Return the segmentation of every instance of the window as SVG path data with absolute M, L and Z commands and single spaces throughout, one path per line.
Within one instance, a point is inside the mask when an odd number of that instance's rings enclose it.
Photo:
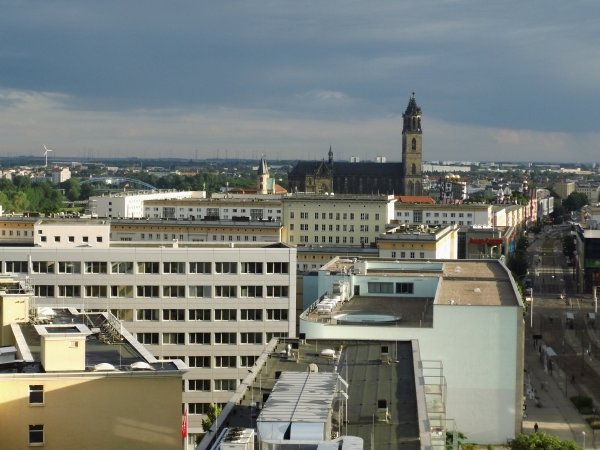
M 154 298 L 158 298 L 159 296 L 159 286 L 153 285 L 149 285 L 145 286 L 137 286 L 137 297 Z
M 188 363 L 189 367 L 198 368 L 209 368 L 211 367 L 210 362 L 210 356 L 190 356 L 189 359 Z
M 157 262 L 138 262 L 137 265 L 137 273 L 142 274 L 158 274 L 159 272 L 159 263 Z
M 58 296 L 61 297 L 80 297 L 81 295 L 80 286 L 78 285 L 60 285 L 62 286 L 58 286 Z
M 201 298 L 210 297 L 211 295 L 211 286 L 189 286 L 189 297 L 197 298 Z
M 36 296 L 43 297 L 53 297 L 55 292 L 54 287 L 53 285 L 34 285 L 34 293 Z
M 251 285 L 249 286 L 240 286 L 240 297 L 247 297 L 249 298 L 262 297 L 263 288 L 260 286 Z
M 410 252 L 410 258 L 413 259 L 415 258 L 415 252 Z
M 168 333 L 163 333 L 163 344 L 166 345 L 181 345 L 185 344 L 185 333 L 181 333 L 172 332 Z
M 95 298 L 106 297 L 107 295 L 107 286 L 96 285 L 92 285 L 90 286 L 85 286 L 85 296 L 88 297 Z
M 215 286 L 215 297 L 225 297 L 229 298 L 236 297 L 236 286 L 230 286 L 227 285 L 223 286 Z
M 240 367 L 253 367 L 258 359 L 258 356 L 250 355 L 242 355 L 244 356 L 240 356 Z
M 138 309 L 136 312 L 136 319 L 139 321 L 158 321 L 159 317 L 159 310 L 155 309 Z
M 407 257 L 406 256 L 406 252 L 405 251 L 401 251 L 400 253 L 400 257 L 403 258 Z
M 237 272 L 237 263 L 235 262 L 216 262 L 215 265 L 215 273 L 220 274 L 236 274 Z
M 369 220 L 369 213 L 361 213 L 360 216 L 360 220 Z
M 54 269 L 55 265 L 54 262 L 42 261 L 33 261 L 32 264 L 32 272 L 35 273 L 54 273 Z
M 185 319 L 185 310 L 183 309 L 163 309 L 162 314 L 163 321 L 184 321 Z
M 108 273 L 107 268 L 107 262 L 97 261 L 92 261 L 90 262 L 85 262 L 84 265 L 84 269 L 85 273 L 92 274 L 104 274 Z
M 163 262 L 163 273 L 168 274 L 185 274 L 185 263 L 183 262 Z
M 393 282 L 368 282 L 368 292 L 374 294 L 393 294 Z
M 210 274 L 211 272 L 211 262 L 190 262 L 189 265 L 189 269 L 190 273 L 203 274 Z
M 245 321 L 261 321 L 262 319 L 262 310 L 260 309 L 244 309 L 240 310 L 240 320 Z
M 215 312 L 215 321 L 236 321 L 237 319 L 237 310 L 235 309 L 215 309 L 214 314 Z
M 267 262 L 267 273 L 272 274 L 288 274 L 289 272 L 289 263 L 285 262 Z
M 185 286 L 181 285 L 183 286 L 171 285 L 173 286 L 163 286 L 163 297 L 170 298 L 184 298 L 185 296 Z
M 287 297 L 288 295 L 288 286 L 267 286 L 267 297 Z
M 77 274 L 81 273 L 81 263 L 79 262 L 66 262 L 60 261 L 58 264 L 58 273 L 63 274 Z
M 240 343 L 243 344 L 262 344 L 262 333 L 258 332 L 243 332 L 241 333 L 240 334 Z
M 191 415 L 199 415 L 206 414 L 209 412 L 210 408 L 210 403 L 189 403 L 188 406 L 188 413 Z
M 44 385 L 29 385 L 29 405 L 44 405 Z
M 214 382 L 214 391 L 235 391 L 237 383 L 237 379 L 215 379 Z
M 137 339 L 140 343 L 148 345 L 158 345 L 159 341 L 159 334 L 157 333 L 152 333 L 146 332 L 148 333 L 137 333 Z
M 410 294 L 414 293 L 414 283 L 410 283 L 406 282 L 407 283 L 400 282 L 402 283 L 396 283 L 396 293 L 405 294 Z
M 192 379 L 188 380 L 188 391 L 202 391 L 207 392 L 211 390 L 211 384 L 210 379 Z
M 133 272 L 133 263 L 131 262 L 112 262 L 111 265 L 111 273 L 115 274 L 119 273 L 124 274 L 132 274 Z
M 420 252 L 419 257 L 419 258 L 423 259 L 425 258 L 425 254 L 424 252 Z
M 40 446 L 44 444 L 44 425 L 29 425 L 29 446 Z
M 228 332 L 218 332 L 216 333 L 215 334 L 215 344 L 222 344 L 227 345 L 237 344 L 237 337 L 236 333 Z
M 215 368 L 236 368 L 237 364 L 236 363 L 236 359 L 237 359 L 235 355 L 231 356 L 215 356 Z
M 111 297 L 116 298 L 133 298 L 133 286 L 129 285 L 112 285 L 111 288 Z
M 248 274 L 246 273 L 255 274 L 262 274 L 263 272 L 263 266 L 262 262 L 242 262 L 241 265 L 241 273 L 243 273 Z
M 54 240 L 55 242 L 59 242 L 61 241 L 60 236 L 54 236 Z
M 7 261 L 6 264 L 6 272 L 9 273 L 28 273 L 28 265 L 27 261 Z
M 268 343 L 271 339 L 276 338 L 284 338 L 288 337 L 288 333 L 286 332 L 267 332 L 266 335 L 266 340 Z
M 209 309 L 192 309 L 188 310 L 188 320 L 193 321 L 210 321 L 211 319 L 211 310 Z
M 210 333 L 204 332 L 196 332 L 192 333 L 189 333 L 189 343 L 191 344 L 195 344 L 210 345 L 211 343 L 211 338 Z
M 288 319 L 288 310 L 286 309 L 267 309 L 267 320 L 272 321 L 287 321 Z

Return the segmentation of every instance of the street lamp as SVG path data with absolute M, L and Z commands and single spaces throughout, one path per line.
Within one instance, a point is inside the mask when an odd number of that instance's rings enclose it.
M 582 448 L 585 450 L 586 442 L 586 435 L 585 431 L 582 431 L 582 437 L 583 443 Z

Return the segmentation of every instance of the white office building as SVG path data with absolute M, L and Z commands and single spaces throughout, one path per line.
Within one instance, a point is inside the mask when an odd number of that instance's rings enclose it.
M 81 227 L 65 226 L 59 221 L 41 221 L 34 230 L 38 247 L 4 247 L 0 253 L 0 271 L 22 277 L 34 288 L 34 307 L 50 306 L 71 307 L 86 310 L 110 311 L 125 323 L 125 327 L 159 359 L 182 359 L 190 368 L 185 377 L 183 400 L 190 414 L 189 429 L 192 434 L 201 432 L 201 415 L 207 412 L 210 403 L 226 403 L 271 338 L 295 336 L 296 249 L 277 243 L 180 244 L 176 241 L 169 246 L 154 244 L 107 243 L 108 225 L 90 221 L 91 227 L 82 221 Z

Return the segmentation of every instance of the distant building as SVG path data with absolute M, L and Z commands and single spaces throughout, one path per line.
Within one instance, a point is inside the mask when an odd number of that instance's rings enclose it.
M 56 185 L 64 182 L 71 178 L 71 172 L 69 168 L 67 167 L 61 167 L 55 166 L 52 170 L 52 183 Z
M 552 188 L 560 198 L 561 200 L 565 200 L 571 193 L 575 191 L 575 182 L 556 182 L 552 187 Z
M 402 163 L 387 162 L 383 157 L 378 157 L 378 162 L 360 162 L 357 158 L 350 162 L 334 161 L 332 148 L 329 149 L 327 160 L 319 161 L 299 161 L 290 172 L 288 176 L 289 191 L 293 193 L 300 192 L 318 194 L 328 193 L 343 194 L 379 194 L 422 195 L 422 133 L 421 108 L 417 105 L 414 92 L 403 115 L 402 146 Z
M 131 191 L 129 192 L 113 192 L 99 196 L 91 196 L 88 200 L 88 208 L 91 215 L 99 217 L 110 218 L 114 217 L 133 218 L 137 218 L 144 217 L 144 202 L 151 200 L 168 200 L 196 197 L 201 198 L 205 196 L 205 192 L 179 191 L 153 191 L 141 192 Z

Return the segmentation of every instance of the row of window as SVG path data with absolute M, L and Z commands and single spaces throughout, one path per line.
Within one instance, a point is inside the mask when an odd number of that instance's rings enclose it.
M 56 236 L 53 236 L 53 241 L 57 243 L 61 243 L 62 236 L 58 235 L 54 235 Z M 76 242 L 75 237 L 76 236 L 67 236 L 67 241 L 70 243 L 74 243 Z M 81 242 L 84 243 L 89 243 L 90 241 L 89 237 L 87 236 L 82 236 L 81 238 Z M 103 237 L 101 236 L 96 236 L 94 240 L 98 243 L 102 243 L 103 241 Z M 48 237 L 44 235 L 41 235 L 40 238 L 41 242 L 48 242 Z M 41 234 L 43 230 L 38 230 L 38 233 Z
M 324 212 L 314 212 L 314 219 L 319 220 L 355 220 L 355 213 L 352 212 L 348 213 L 336 213 L 330 212 L 328 213 Z M 370 213 L 363 212 L 359 214 L 360 220 L 369 220 Z M 300 219 L 309 219 L 309 212 L 300 212 Z M 295 219 L 295 212 L 290 210 L 290 219 Z M 380 220 L 380 213 L 374 213 L 375 220 Z
M 453 212 L 449 213 L 445 212 L 441 213 L 437 212 L 433 213 L 429 212 L 425 212 L 425 217 L 453 217 L 451 218 L 458 217 L 460 218 L 465 217 L 473 217 L 473 213 L 455 213 Z M 399 211 L 396 213 L 397 217 L 401 217 L 403 214 L 405 217 L 409 217 L 411 213 L 410 211 L 405 211 L 403 212 Z M 421 215 L 422 217 L 423 211 L 415 210 L 413 214 Z
M 333 232 L 335 227 L 335 232 L 341 232 L 339 231 L 350 232 L 354 232 L 355 230 L 353 224 L 347 225 L 346 224 L 340 225 L 335 225 L 318 224 L 314 224 L 314 231 Z M 300 223 L 300 231 L 308 231 L 310 226 L 306 223 Z M 369 225 L 361 224 L 360 227 L 360 232 L 369 232 Z M 375 224 L 374 229 L 375 233 L 380 231 L 380 226 Z M 292 223 L 289 226 L 290 231 L 294 231 L 296 225 Z
M 133 274 L 135 269 L 135 273 L 140 274 L 238 274 L 289 274 L 289 263 L 285 262 L 201 262 L 136 262 L 117 262 L 95 261 L 80 262 L 76 261 L 32 261 L 31 266 L 31 273 L 40 273 L 78 274 L 82 273 L 89 274 Z M 4 261 L 4 268 L 6 273 L 28 273 L 29 261 Z
M 327 243 L 331 244 L 335 242 L 337 244 L 341 243 L 346 244 L 354 244 L 355 240 L 353 236 L 321 236 L 315 235 L 317 236 L 313 236 L 313 243 Z M 301 235 L 297 237 L 299 238 L 299 243 L 304 244 L 309 243 L 310 236 Z M 359 238 L 359 243 L 364 244 L 369 243 L 369 236 L 363 236 Z M 290 235 L 289 238 L 290 243 L 294 242 L 296 236 Z
M 263 344 L 263 332 L 258 332 L 195 332 L 186 333 L 182 332 L 170 332 L 162 333 L 162 341 L 160 340 L 161 334 L 157 332 L 142 332 L 135 335 L 139 342 L 146 345 L 231 345 L 246 344 Z M 276 335 L 272 333 L 266 333 L 266 342 Z
M 391 257 L 394 258 L 398 257 L 402 259 L 408 258 L 407 257 L 407 252 L 403 251 L 398 252 L 394 251 L 391 252 Z M 412 251 L 408 253 L 410 259 L 415 259 L 416 257 L 416 252 Z M 425 257 L 425 252 L 419 252 L 419 259 L 424 259 Z
M 371 294 L 414 294 L 414 283 L 410 282 L 368 282 L 368 292 Z M 393 290 L 395 285 L 395 291 Z
M 9 236 L 15 236 L 20 237 L 22 232 L 24 237 L 27 237 L 28 235 L 28 231 L 26 230 L 2 230 L 1 234 L 3 237 L 8 235 Z M 31 235 L 33 236 L 33 231 L 31 231 Z
M 193 298 L 280 298 L 289 296 L 289 287 L 276 285 L 263 286 L 259 285 L 219 285 L 215 286 L 203 285 L 168 285 L 164 286 L 154 285 L 83 285 L 51 285 L 35 284 L 34 289 L 34 295 L 41 297 L 63 297 L 67 298 L 74 297 L 101 298 Z
M 161 315 L 161 310 L 157 309 L 137 309 L 135 318 L 139 321 L 158 321 L 162 317 L 162 321 L 185 321 L 187 312 L 187 321 L 263 321 L 263 309 L 212 309 L 163 309 Z M 288 309 L 266 309 L 266 321 L 288 321 Z

